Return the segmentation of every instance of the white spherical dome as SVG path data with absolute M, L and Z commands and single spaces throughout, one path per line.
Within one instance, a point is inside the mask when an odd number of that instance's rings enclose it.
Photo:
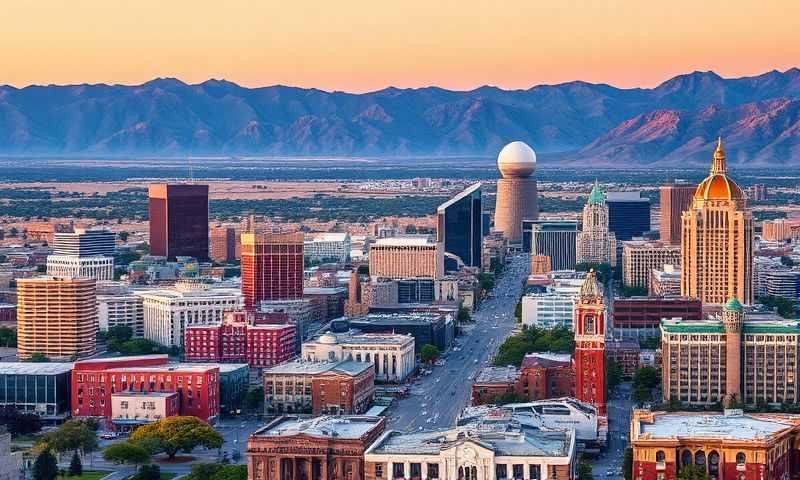
M 521 178 L 530 176 L 535 171 L 536 163 L 536 155 L 533 149 L 525 143 L 520 141 L 515 141 L 508 144 L 500 151 L 497 161 L 498 168 L 504 177 Z

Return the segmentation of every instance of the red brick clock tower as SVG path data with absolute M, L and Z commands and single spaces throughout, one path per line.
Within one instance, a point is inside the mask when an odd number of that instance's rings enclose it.
M 576 381 L 576 398 L 584 402 L 592 404 L 597 408 L 600 415 L 606 415 L 605 356 L 605 308 L 602 288 L 597 279 L 594 271 L 590 271 L 581 288 L 574 312 L 575 349 L 574 362 Z

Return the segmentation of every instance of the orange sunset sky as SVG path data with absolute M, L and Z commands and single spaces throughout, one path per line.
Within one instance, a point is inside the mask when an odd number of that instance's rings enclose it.
M 748 75 L 800 66 L 800 4 L 797 0 L 751 1 L 507 1 L 391 1 L 89 0 L 6 1 L 0 8 L 0 84 L 140 83 L 156 77 L 174 77 L 192 83 L 220 77 L 249 87 L 277 84 L 361 92 L 392 86 L 405 87 L 436 85 L 453 89 L 469 89 L 486 84 L 514 89 L 578 79 L 626 87 L 655 85 L 672 76 L 695 70 L 713 70 L 726 77 Z

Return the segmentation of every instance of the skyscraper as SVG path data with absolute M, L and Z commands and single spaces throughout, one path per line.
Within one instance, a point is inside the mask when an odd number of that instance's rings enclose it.
M 497 162 L 502 178 L 498 180 L 495 213 L 495 228 L 503 232 L 503 236 L 508 240 L 510 245 L 522 245 L 522 220 L 538 220 L 538 203 L 537 182 L 533 176 L 536 166 L 536 153 L 524 142 L 516 141 L 508 144 L 499 153 Z
M 189 256 L 201 260 L 207 260 L 209 255 L 208 200 L 208 185 L 192 184 L 150 184 L 149 189 L 149 217 L 150 251 L 151 255 L 163 256 L 173 261 L 177 256 Z
M 219 226 L 211 229 L 210 234 L 210 258 L 217 262 L 224 263 L 234 261 L 237 257 L 237 233 L 235 228 L 227 226 Z
M 18 336 L 18 353 L 21 358 L 27 358 L 36 353 L 41 353 L 50 358 L 65 359 L 95 354 L 97 325 L 98 323 L 95 280 L 90 278 L 61 278 L 48 276 L 17 280 L 18 308 L 17 314 Z
M 437 208 L 437 241 L 443 245 L 445 258 L 445 269 L 449 271 L 457 270 L 459 262 L 466 266 L 480 267 L 481 261 L 482 226 L 481 193 L 481 183 L 475 183 L 454 197 Z
M 616 238 L 613 232 L 609 232 L 608 209 L 605 199 L 605 193 L 596 181 L 583 210 L 583 217 L 582 230 L 578 233 L 576 243 L 576 263 L 602 263 L 616 265 Z
M 531 254 L 549 256 L 552 270 L 570 270 L 575 268 L 576 260 L 576 240 L 578 233 L 577 222 L 554 220 L 550 221 L 540 220 L 533 223 L 531 230 Z
M 690 208 L 695 190 L 696 186 L 687 182 L 675 182 L 660 186 L 660 237 L 661 241 L 673 244 L 680 244 L 681 240 L 682 223 L 681 219 L 682 213 Z
M 600 415 L 606 415 L 605 358 L 606 311 L 603 296 L 603 290 L 595 275 L 594 271 L 590 271 L 581 287 L 574 311 L 575 352 L 574 359 L 576 382 L 576 398 L 593 405 L 597 408 Z
M 257 309 L 261 301 L 290 300 L 301 299 L 303 295 L 303 280 L 304 258 L 303 254 L 304 234 L 299 233 L 276 234 L 241 233 L 241 286 L 246 309 Z
M 639 191 L 627 191 L 625 192 L 609 192 L 606 196 L 606 203 L 608 211 L 608 230 L 614 234 L 618 242 L 630 240 L 634 237 L 638 237 L 651 230 L 650 219 L 650 202 L 648 198 L 642 197 Z
M 753 299 L 752 278 L 753 274 L 753 215 L 747 210 L 745 197 L 741 189 L 727 174 L 725 155 L 720 138 L 717 145 L 708 177 L 699 184 L 694 195 L 691 208 L 682 215 L 681 253 L 682 257 L 681 295 L 700 299 L 703 303 L 722 304 L 732 297 L 750 305 Z

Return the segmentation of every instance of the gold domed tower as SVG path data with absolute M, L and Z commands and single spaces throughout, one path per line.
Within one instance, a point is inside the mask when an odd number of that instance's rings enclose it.
M 739 299 L 745 304 L 751 304 L 753 299 L 752 279 L 753 229 L 752 214 L 747 210 L 745 197 L 741 189 L 727 174 L 726 158 L 721 139 L 719 139 L 713 157 L 709 175 L 697 187 L 690 207 L 682 216 L 682 229 L 681 248 L 682 252 L 681 295 L 700 299 L 703 303 L 724 304 L 730 297 Z
M 536 179 L 533 175 L 536 167 L 536 154 L 528 145 L 520 141 L 514 141 L 505 146 L 499 153 L 497 161 L 498 169 L 503 177 L 497 181 L 497 190 L 495 212 L 495 228 L 503 232 L 503 236 L 508 240 L 509 244 L 522 246 L 522 220 L 538 220 L 538 195 Z

